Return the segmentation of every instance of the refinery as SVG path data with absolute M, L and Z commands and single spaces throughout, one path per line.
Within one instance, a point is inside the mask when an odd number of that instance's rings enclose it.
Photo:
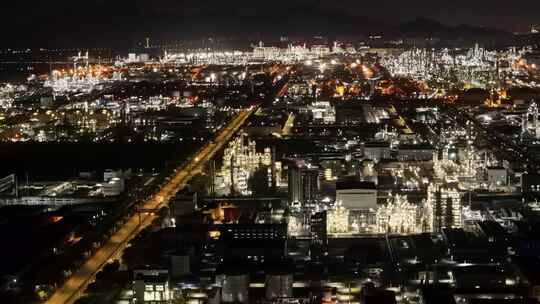
M 258 36 L 242 39 L 211 37 L 177 41 L 158 40 L 146 35 L 129 48 L 62 48 L 1 49 L 0 68 L 16 66 L 18 78 L 0 81 L 0 202 L 4 241 L 9 252 L 0 263 L 0 303 L 137 303 L 382 304 L 490 304 L 539 303 L 540 143 L 540 38 L 534 25 L 530 32 L 509 34 L 511 38 L 491 44 L 492 36 L 466 36 L 453 39 L 433 34 L 420 38 L 392 32 L 344 37 L 336 35 Z

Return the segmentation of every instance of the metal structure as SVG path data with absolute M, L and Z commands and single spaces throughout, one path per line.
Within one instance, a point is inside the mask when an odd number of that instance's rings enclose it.
M 0 179 L 0 194 L 3 194 L 9 191 L 12 191 L 8 193 L 11 195 L 18 196 L 18 190 L 17 179 L 14 173 Z

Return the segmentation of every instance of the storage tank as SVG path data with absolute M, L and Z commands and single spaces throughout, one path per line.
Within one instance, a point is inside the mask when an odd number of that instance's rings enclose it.
M 267 273 L 265 278 L 266 296 L 266 300 L 272 300 L 278 298 L 288 298 L 293 296 L 293 283 L 294 279 L 292 274 L 282 272 L 284 273 Z
M 220 283 L 222 287 L 222 302 L 227 303 L 249 303 L 249 276 L 247 273 L 237 272 L 226 272 L 223 274 L 218 276 L 217 279 L 218 283 Z
M 293 284 L 294 280 L 293 273 L 294 265 L 291 260 L 287 259 L 280 260 L 268 261 L 265 264 L 265 295 L 266 299 L 270 301 L 280 298 L 289 298 L 293 296 Z
M 171 97 L 177 99 L 179 99 L 181 96 L 181 92 L 178 90 L 172 90 L 170 93 Z

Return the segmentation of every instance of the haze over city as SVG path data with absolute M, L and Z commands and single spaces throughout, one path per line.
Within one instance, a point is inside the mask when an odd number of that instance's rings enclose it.
M 537 12 L 540 8 L 538 1 L 530 0 L 514 2 L 501 0 L 445 1 L 416 0 L 403 2 L 386 0 L 382 1 L 349 1 L 279 0 L 270 2 L 237 0 L 229 1 L 168 0 L 148 1 L 144 0 L 126 1 L 109 1 L 91 0 L 81 3 L 70 1 L 8 1 L 0 4 L 3 14 L 0 23 L 4 29 L 3 41 L 9 46 L 13 44 L 21 47 L 77 44 L 82 47 L 107 45 L 107 39 L 135 40 L 138 35 L 153 35 L 161 38 L 174 39 L 180 37 L 207 36 L 219 34 L 233 34 L 244 35 L 260 33 L 267 34 L 290 34 L 294 33 L 339 35 L 343 29 L 348 34 L 364 33 L 368 30 L 382 30 L 421 18 L 433 20 L 449 26 L 467 25 L 491 28 L 512 32 L 529 30 L 531 24 L 540 23 Z

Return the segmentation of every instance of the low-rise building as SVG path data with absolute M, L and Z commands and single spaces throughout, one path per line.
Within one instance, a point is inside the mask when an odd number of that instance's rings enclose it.
M 338 181 L 336 184 L 336 201 L 343 207 L 349 210 L 367 210 L 371 209 L 375 210 L 377 207 L 377 190 L 375 184 L 372 182 L 348 181 Z
M 397 155 L 397 159 L 400 161 L 432 161 L 436 151 L 432 145 L 428 144 L 403 144 L 398 146 Z
M 134 276 L 133 287 L 134 297 L 138 303 L 150 303 L 154 304 L 163 303 L 169 303 L 172 299 L 171 291 L 169 287 L 169 274 L 167 270 L 155 269 L 146 269 L 142 270 L 134 270 Z

